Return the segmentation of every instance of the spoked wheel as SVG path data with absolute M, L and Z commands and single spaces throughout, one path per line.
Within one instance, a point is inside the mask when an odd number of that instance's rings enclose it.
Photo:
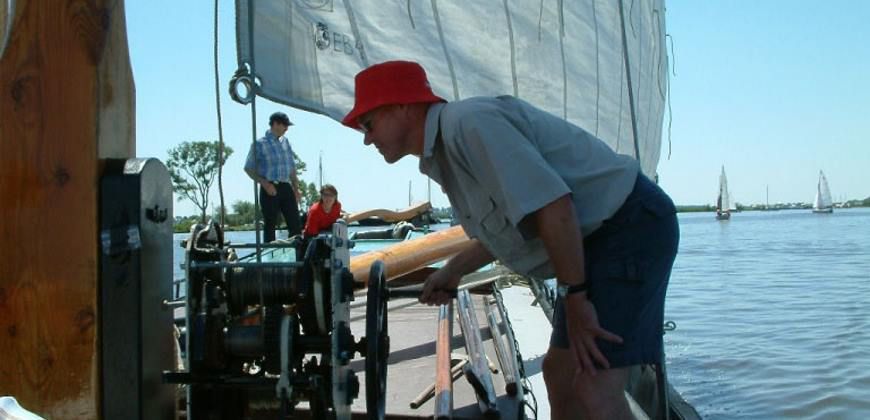
M 385 419 L 385 402 L 387 371 L 387 364 L 389 353 L 389 344 L 387 310 L 388 292 L 386 284 L 384 264 L 379 260 L 371 265 L 367 295 L 366 341 L 367 349 L 365 364 L 367 411 L 369 419 Z

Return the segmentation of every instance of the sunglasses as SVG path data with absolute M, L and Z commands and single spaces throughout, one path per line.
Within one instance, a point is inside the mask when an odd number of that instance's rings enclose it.
M 372 119 L 370 115 L 369 117 L 365 119 L 360 118 L 358 120 L 359 130 L 366 134 L 372 133 L 373 129 Z

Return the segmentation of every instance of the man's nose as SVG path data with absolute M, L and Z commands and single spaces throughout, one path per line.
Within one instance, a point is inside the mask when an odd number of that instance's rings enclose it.
M 370 134 L 369 133 L 365 133 L 364 136 L 364 144 L 367 146 L 372 144 L 373 142 L 373 140 Z

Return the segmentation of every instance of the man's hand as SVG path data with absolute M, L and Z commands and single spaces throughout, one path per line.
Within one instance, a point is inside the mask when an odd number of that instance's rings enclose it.
M 442 268 L 429 275 L 424 284 L 422 292 L 419 301 L 430 305 L 439 305 L 448 303 L 453 298 L 447 291 L 456 289 L 460 282 L 462 276 L 454 274 L 450 269 Z
M 266 192 L 269 196 L 276 196 L 277 192 L 276 188 L 271 182 L 265 181 L 261 181 L 260 184 L 261 186 Z
M 585 293 L 577 293 L 567 296 L 563 302 L 565 311 L 568 335 L 571 347 L 574 352 L 581 372 L 593 375 L 596 374 L 595 362 L 605 369 L 609 369 L 609 362 L 598 349 L 595 339 L 599 338 L 616 343 L 622 343 L 622 338 L 600 327 L 594 305 L 588 300 Z

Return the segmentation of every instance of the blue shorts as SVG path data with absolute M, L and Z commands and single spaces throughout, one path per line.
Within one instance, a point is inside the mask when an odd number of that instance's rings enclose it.
M 633 365 L 659 363 L 662 357 L 662 330 L 665 295 L 670 274 L 677 251 L 679 239 L 679 230 L 674 203 L 660 188 L 643 175 L 639 175 L 632 191 L 620 209 L 597 230 L 584 239 L 584 248 L 586 281 L 589 285 L 589 297 L 595 307 L 601 327 L 623 338 L 622 345 L 597 339 L 598 347 L 613 368 Z M 550 345 L 559 348 L 569 348 L 563 301 L 557 297 L 554 311 L 553 328 Z

